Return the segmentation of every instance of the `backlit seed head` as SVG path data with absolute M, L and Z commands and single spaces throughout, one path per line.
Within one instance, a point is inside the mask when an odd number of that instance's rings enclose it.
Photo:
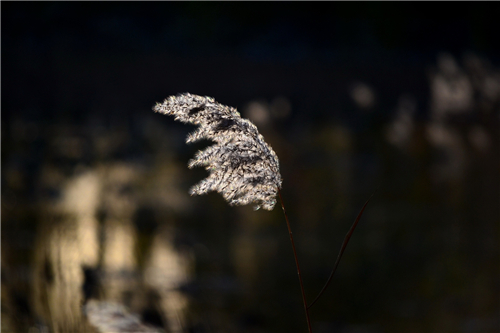
M 256 126 L 246 119 L 242 119 L 239 113 L 235 108 L 219 104 L 212 98 L 187 93 L 168 97 L 162 104 L 157 103 L 153 111 L 174 116 L 176 120 L 186 123 L 190 123 L 200 126 L 187 136 L 187 144 L 203 139 L 210 139 L 216 143 L 197 153 L 187 166 L 191 168 L 203 165 L 210 175 L 190 189 L 190 194 L 195 195 L 205 194 L 211 191 L 218 191 L 230 205 L 245 205 L 251 203 L 256 204 L 255 209 L 263 208 L 271 211 L 276 203 L 276 194 L 282 183 L 277 156 L 258 131 Z

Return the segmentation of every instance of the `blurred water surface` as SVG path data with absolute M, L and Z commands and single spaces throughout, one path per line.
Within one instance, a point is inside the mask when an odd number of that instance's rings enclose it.
M 475 35 L 491 22 L 487 9 L 474 9 L 478 17 L 441 25 L 439 19 L 430 23 L 416 13 L 409 22 L 392 19 L 389 12 L 347 9 L 330 5 L 248 7 L 246 12 L 231 5 L 194 3 L 153 5 L 123 4 L 26 4 L 2 3 L 2 332 L 303 332 L 306 328 L 293 258 L 281 209 L 254 212 L 251 207 L 229 207 L 218 194 L 190 198 L 187 190 L 207 174 L 203 169 L 187 169 L 188 160 L 209 142 L 186 145 L 183 141 L 192 128 L 150 111 L 155 102 L 180 91 L 212 96 L 218 101 L 238 108 L 242 115 L 252 120 L 280 158 L 285 204 L 292 223 L 308 299 L 312 300 L 328 277 L 344 235 L 366 199 L 377 190 L 352 239 L 330 289 L 311 310 L 314 332 L 494 332 L 500 331 L 500 72 L 498 49 L 490 44 L 489 34 Z M 379 23 L 387 18 L 388 26 L 407 31 L 402 38 Z M 435 34 L 422 41 L 425 30 L 437 26 Z M 453 27 L 460 37 L 449 37 L 446 27 Z

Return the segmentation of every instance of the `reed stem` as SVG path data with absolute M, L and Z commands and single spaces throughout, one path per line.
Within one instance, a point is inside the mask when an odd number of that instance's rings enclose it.
M 308 328 L 308 333 L 312 333 L 311 323 L 310 320 L 308 307 L 303 284 L 300 267 L 299 264 L 295 245 L 288 217 L 285 209 L 283 200 L 280 189 L 278 187 L 278 193 L 283 211 L 286 221 L 293 250 L 296 267 L 300 284 L 303 302 Z
M 315 304 L 325 291 L 329 285 L 335 273 L 339 263 L 345 250 L 350 239 L 363 213 L 370 200 L 374 194 L 367 200 L 358 214 L 353 224 L 348 232 L 345 237 L 340 250 L 332 271 L 327 281 L 322 289 L 314 300 L 310 304 L 307 308 L 309 309 Z

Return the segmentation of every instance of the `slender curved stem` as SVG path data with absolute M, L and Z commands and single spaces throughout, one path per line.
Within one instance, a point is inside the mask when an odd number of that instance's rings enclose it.
M 305 311 L 308 328 L 308 333 L 312 333 L 311 325 L 305 293 L 303 284 L 301 274 L 300 268 L 297 255 L 295 246 L 289 221 L 284 205 L 280 189 L 278 189 L 278 193 L 281 203 L 283 211 L 286 221 L 293 250 L 298 276 L 300 284 L 303 301 L 304 309 Z
M 374 196 L 372 195 L 365 203 L 359 213 L 353 224 L 348 232 L 345 237 L 340 250 L 332 271 L 326 283 L 318 295 L 310 304 L 307 309 L 310 309 L 317 301 L 320 297 L 325 291 L 329 285 L 335 273 L 341 258 L 350 239 L 366 207 L 370 200 Z

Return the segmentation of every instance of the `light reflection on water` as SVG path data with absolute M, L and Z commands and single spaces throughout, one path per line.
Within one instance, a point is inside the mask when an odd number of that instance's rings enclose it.
M 40 208 L 40 222 L 33 247 L 33 290 L 27 301 L 34 306 L 32 310 L 36 315 L 35 322 L 20 324 L 26 329 L 40 332 L 50 328 L 50 332 L 90 332 L 94 330 L 88 323 L 103 325 L 100 329 L 126 326 L 126 317 L 135 318 L 133 314 L 122 315 L 127 307 L 132 311 L 142 312 L 149 316 L 149 321 L 172 332 L 181 332 L 185 326 L 185 314 L 189 301 L 178 289 L 190 280 L 194 257 L 188 253 L 177 250 L 174 244 L 175 229 L 171 222 L 165 221 L 150 235 L 145 235 L 150 242 L 146 249 L 139 248 L 139 234 L 134 220 L 137 209 L 137 181 L 141 172 L 129 164 L 112 164 L 94 169 L 78 172 L 63 182 L 60 193 L 56 198 L 47 199 Z M 155 330 L 129 319 L 130 329 L 139 332 L 159 332 L 158 326 Z M 4 268 L 5 275 L 9 274 L 9 268 Z M 140 267 L 138 261 L 139 256 L 143 261 Z M 9 255 L 8 251 L 3 251 L 2 255 Z

